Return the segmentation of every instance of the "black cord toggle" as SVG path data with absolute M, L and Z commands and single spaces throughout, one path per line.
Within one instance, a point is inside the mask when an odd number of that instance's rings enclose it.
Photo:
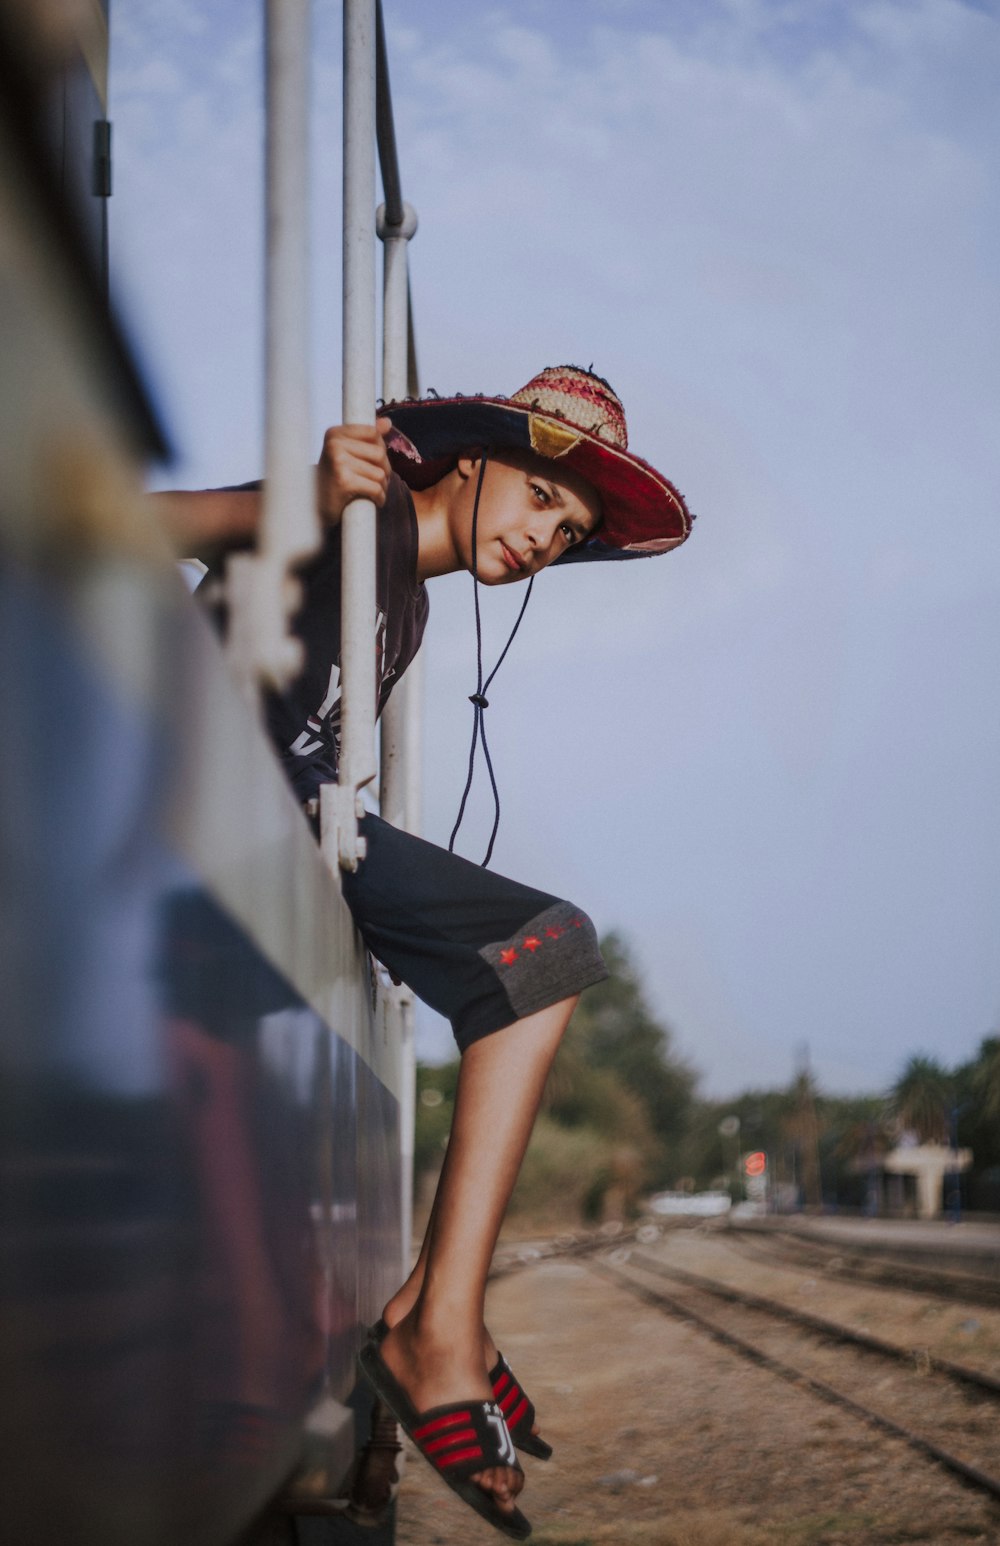
M 469 696 L 469 701 L 482 710 L 489 707 L 489 703 L 486 697 L 481 693 L 478 692 Z

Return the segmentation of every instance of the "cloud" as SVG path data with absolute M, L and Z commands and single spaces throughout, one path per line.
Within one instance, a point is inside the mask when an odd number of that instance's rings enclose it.
M 935 845 L 903 905 L 893 900 L 907 870 L 907 830 L 892 811 L 905 784 L 909 819 L 940 801 L 946 759 L 931 752 L 912 766 L 894 700 L 931 717 L 933 743 L 966 745 L 989 696 L 989 650 L 962 634 L 956 609 L 973 597 L 1000 599 L 995 537 L 996 456 L 981 408 L 997 398 L 995 244 L 994 115 L 981 59 L 997 57 L 997 26 L 963 6 L 784 6 L 702 5 L 676 30 L 636 8 L 633 27 L 583 27 L 550 71 L 545 36 L 508 45 L 508 16 L 440 43 L 429 34 L 397 96 L 413 154 L 405 173 L 424 224 L 413 257 L 434 384 L 443 390 L 511 390 L 546 358 L 596 359 L 626 397 L 634 444 L 682 484 L 702 518 L 683 553 L 615 575 L 574 576 L 574 605 L 560 606 L 553 575 L 523 642 L 535 670 L 497 684 L 497 732 L 515 811 L 564 763 L 646 811 L 665 810 L 667 829 L 642 839 L 644 879 L 618 876 L 629 834 L 607 844 L 585 829 L 600 904 L 647 940 L 663 1003 L 691 976 L 655 945 L 659 922 L 689 911 L 703 919 L 699 987 L 684 988 L 682 1034 L 719 1050 L 708 1078 L 782 1077 L 810 1024 L 826 1076 L 856 1086 L 876 1016 L 886 1045 L 901 1048 L 949 1000 L 969 1046 L 979 1032 L 996 952 L 936 958 L 931 975 L 913 947 L 949 871 L 948 845 Z M 469 625 L 462 600 L 438 610 L 431 661 L 446 700 L 459 704 Z M 1000 846 L 987 792 L 999 750 L 991 734 L 969 800 L 994 855 Z M 929 630 L 953 656 L 962 691 L 928 694 L 924 649 Z M 462 763 L 462 740 L 442 705 L 432 710 L 440 766 Z M 722 1057 L 723 1016 L 703 987 L 714 974 L 743 1009 Z M 523 773 L 514 770 L 518 718 L 546 726 Z M 882 967 L 871 954 L 887 909 L 902 931 Z M 513 869 L 532 864 L 531 827 L 503 853 Z M 983 876 L 963 888 L 959 911 L 987 906 Z M 804 857 L 827 846 L 846 860 L 817 871 Z M 477 282 L 437 288 L 432 277 L 469 269 Z M 856 809 L 847 817 L 837 779 L 848 773 Z M 858 1029 L 840 1059 L 835 1049 L 848 1024 Z M 843 926 L 861 911 L 868 933 Z
M 913 1045 L 971 1049 L 996 1001 L 999 734 L 991 705 L 1000 632 L 995 406 L 999 390 L 995 94 L 1000 28 L 990 12 L 953 0 L 553 0 L 543 6 L 386 5 L 404 189 L 422 222 L 410 254 L 424 382 L 443 391 L 513 391 L 545 362 L 595 363 L 624 396 L 633 446 L 681 485 L 700 517 L 690 543 L 671 557 L 603 572 L 544 576 L 490 708 L 507 812 L 497 866 L 570 893 L 640 941 L 654 993 L 714 1088 L 785 1077 L 796 1042 L 808 1035 L 823 1076 L 844 1086 L 887 1079 Z M 135 3 L 116 9 L 112 83 L 120 177 L 113 207 L 116 263 L 131 271 L 194 480 L 223 481 L 259 468 L 261 115 L 257 8 Z M 316 17 L 316 423 L 334 417 L 339 396 L 338 45 L 332 12 Z M 437 586 L 431 632 L 429 830 L 446 834 L 465 768 L 472 669 L 471 602 L 465 577 Z M 942 929 L 939 899 L 948 895 L 957 924 Z M 490 596 L 487 627 L 502 641 L 502 624 Z

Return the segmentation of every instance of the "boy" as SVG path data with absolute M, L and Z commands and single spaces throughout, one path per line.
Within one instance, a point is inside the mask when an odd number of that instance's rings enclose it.
M 445 1480 L 498 1528 L 520 1539 L 531 1529 L 513 1501 L 524 1483 L 513 1444 L 544 1458 L 550 1451 L 533 1426 L 533 1409 L 502 1362 L 483 1322 L 486 1278 L 497 1237 L 534 1122 L 548 1072 L 580 992 L 606 975 L 590 919 L 570 903 L 517 884 L 366 816 L 367 855 L 357 873 L 343 876 L 343 892 L 372 955 L 451 1021 L 462 1056 L 450 1139 L 421 1255 L 361 1355 L 361 1366 L 380 1396 Z M 554 563 L 646 556 L 678 546 L 692 523 L 681 495 L 663 477 L 628 451 L 623 407 L 606 381 L 571 366 L 545 370 L 511 398 L 430 399 L 389 405 L 376 426 L 343 426 L 327 431 L 317 477 L 319 508 L 329 527 L 320 554 L 302 567 L 304 603 L 295 628 L 305 645 L 305 671 L 285 694 L 266 697 L 267 726 L 299 798 L 310 808 L 320 784 L 336 776 L 339 732 L 339 519 L 350 500 L 363 496 L 378 506 L 379 707 L 418 649 L 427 615 L 425 580 L 465 568 L 483 585 L 519 584 Z M 191 528 L 199 531 L 201 555 L 211 558 L 253 535 L 259 512 L 258 487 L 187 495 L 174 511 L 181 546 Z

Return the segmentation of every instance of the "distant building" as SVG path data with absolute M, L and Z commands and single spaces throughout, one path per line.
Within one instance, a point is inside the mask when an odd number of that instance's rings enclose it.
M 957 1150 L 942 1144 L 904 1142 L 883 1156 L 878 1164 L 887 1175 L 914 1178 L 917 1217 L 928 1219 L 936 1217 L 942 1212 L 943 1194 L 945 1176 L 968 1169 L 972 1163 L 972 1151 L 968 1149 Z

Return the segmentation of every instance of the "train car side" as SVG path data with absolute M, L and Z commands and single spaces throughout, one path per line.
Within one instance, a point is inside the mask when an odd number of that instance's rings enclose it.
M 354 1454 L 353 1358 L 361 1326 L 393 1285 L 400 1261 L 399 1058 L 372 974 L 341 899 L 265 741 L 254 709 L 235 692 L 215 639 L 188 594 L 140 491 L 143 462 L 159 443 L 157 425 L 120 338 L 100 304 L 100 274 L 74 231 L 40 135 L 9 110 L 0 127 L 0 296 L 5 343 L 0 422 L 0 629 L 3 641 L 0 831 L 0 971 L 4 986 L 0 1157 L 4 1194 L 2 1360 L 5 1531 L 17 1542 L 227 1542 L 293 1479 L 300 1500 L 330 1495 Z

